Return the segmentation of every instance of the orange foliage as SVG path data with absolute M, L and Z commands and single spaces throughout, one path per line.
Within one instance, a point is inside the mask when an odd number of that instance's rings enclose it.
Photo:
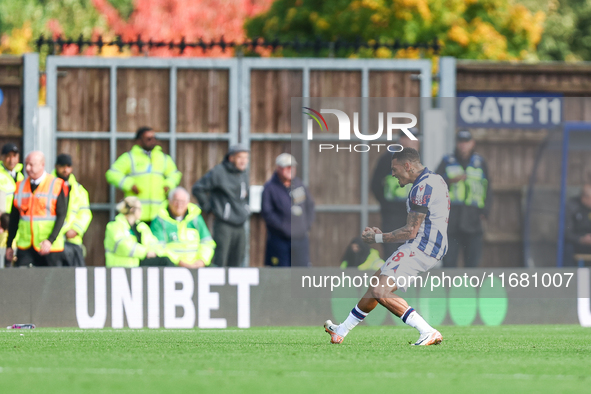
M 93 5 L 105 18 L 113 33 L 120 36 L 124 40 L 135 40 L 139 36 L 145 43 L 149 40 L 169 42 L 173 41 L 179 43 L 184 36 L 186 43 L 197 42 L 201 37 L 206 43 L 212 40 L 218 41 L 223 35 L 225 41 L 243 42 L 246 37 L 243 26 L 246 19 L 267 10 L 274 0 L 136 0 L 134 10 L 127 21 L 120 17 L 116 9 L 106 0 L 92 0 Z M 233 51 L 228 49 L 224 52 L 219 48 L 211 49 L 204 53 L 200 48 L 186 48 L 182 56 L 228 57 L 233 55 Z M 181 56 L 178 49 L 171 49 L 162 47 L 151 50 L 145 54 L 153 56 Z M 137 54 L 137 48 L 132 48 L 132 54 Z

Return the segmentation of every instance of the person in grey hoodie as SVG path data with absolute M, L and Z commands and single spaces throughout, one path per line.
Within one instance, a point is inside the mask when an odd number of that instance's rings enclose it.
M 230 147 L 223 161 L 214 167 L 192 186 L 192 192 L 204 213 L 214 213 L 213 238 L 217 245 L 213 260 L 214 264 L 221 267 L 232 266 L 240 266 L 245 257 L 246 237 L 244 225 L 250 214 L 248 197 L 249 183 L 246 170 L 249 162 L 249 150 L 243 146 L 238 144 Z

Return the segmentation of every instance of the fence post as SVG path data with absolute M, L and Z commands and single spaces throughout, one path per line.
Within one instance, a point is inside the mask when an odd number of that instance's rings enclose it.
M 443 109 L 447 118 L 447 123 L 445 143 L 445 152 L 452 152 L 454 148 L 455 142 L 456 116 L 456 59 L 452 57 L 441 57 L 439 67 L 439 108 Z
M 39 54 L 35 53 L 28 53 L 23 55 L 23 107 L 23 156 L 32 151 L 40 148 L 38 141 L 36 138 L 35 115 L 36 109 L 38 105 L 39 93 Z

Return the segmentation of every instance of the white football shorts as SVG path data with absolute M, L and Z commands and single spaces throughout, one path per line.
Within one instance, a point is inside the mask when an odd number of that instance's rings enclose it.
M 405 292 L 409 286 L 415 286 L 414 279 L 418 274 L 426 271 L 436 266 L 439 261 L 433 257 L 427 255 L 423 252 L 408 244 L 404 244 L 397 249 L 386 261 L 381 268 L 381 275 L 385 275 L 394 278 L 399 289 Z M 417 283 L 420 287 L 421 282 Z

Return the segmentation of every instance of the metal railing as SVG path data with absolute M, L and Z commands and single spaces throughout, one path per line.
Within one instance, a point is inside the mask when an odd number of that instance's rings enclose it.
M 152 49 L 167 48 L 171 50 L 178 49 L 178 55 L 184 54 L 187 49 L 200 49 L 204 54 L 213 49 L 219 48 L 224 53 L 228 50 L 238 50 L 244 53 L 255 53 L 259 49 L 269 50 L 276 54 L 279 50 L 288 49 L 300 54 L 312 52 L 316 57 L 324 54 L 329 57 L 335 57 L 344 56 L 351 53 L 357 53 L 364 49 L 375 51 L 381 48 L 385 48 L 395 52 L 399 50 L 412 48 L 430 50 L 437 54 L 441 48 L 437 37 L 429 42 L 409 43 L 396 39 L 388 40 L 378 39 L 366 41 L 359 38 L 353 41 L 344 40 L 339 38 L 333 41 L 329 41 L 318 38 L 314 40 L 301 41 L 297 38 L 291 41 L 261 38 L 248 39 L 242 42 L 226 41 L 223 36 L 219 39 L 206 41 L 201 38 L 194 42 L 187 42 L 185 36 L 178 41 L 157 41 L 150 39 L 146 42 L 139 36 L 134 40 L 124 40 L 119 36 L 112 40 L 106 40 L 101 36 L 95 39 L 86 39 L 81 35 L 76 39 L 59 37 L 53 38 L 45 38 L 42 34 L 36 41 L 38 52 L 42 52 L 43 48 L 47 47 L 51 55 L 61 54 L 66 47 L 75 46 L 80 54 L 86 47 L 97 48 L 99 55 L 104 47 L 117 46 L 120 53 L 125 49 L 136 49 L 138 54 L 148 54 Z

